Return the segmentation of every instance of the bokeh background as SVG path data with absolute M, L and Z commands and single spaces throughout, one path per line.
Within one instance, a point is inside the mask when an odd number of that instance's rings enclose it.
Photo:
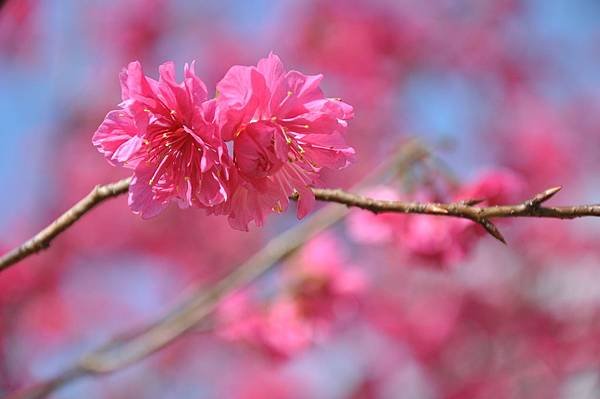
M 171 59 L 180 66 L 191 59 L 211 91 L 232 64 L 250 65 L 274 50 L 290 69 L 324 74 L 324 92 L 354 105 L 356 114 L 348 132 L 348 140 L 357 150 L 357 162 L 345 171 L 326 174 L 324 181 L 330 187 L 350 187 L 411 138 L 428 147 L 430 154 L 391 181 L 368 189 L 375 195 L 426 200 L 484 197 L 493 202 L 517 202 L 549 187 L 564 185 L 554 203 L 599 202 L 600 132 L 600 3 L 595 0 L 348 0 L 214 1 L 170 0 L 7 0 L 0 9 L 0 250 L 5 251 L 26 239 L 97 185 L 125 177 L 127 172 L 109 166 L 91 144 L 91 136 L 107 112 L 121 100 L 117 73 L 131 60 L 141 60 L 147 74 L 156 78 L 158 64 Z M 510 244 L 506 247 L 464 222 L 423 217 L 377 216 L 354 212 L 256 284 L 227 301 L 206 325 L 146 360 L 113 375 L 77 381 L 52 394 L 58 398 L 600 398 L 600 221 L 515 220 L 499 224 Z M 296 221 L 294 213 L 272 215 L 267 226 L 244 233 L 232 230 L 224 218 L 205 216 L 201 211 L 172 209 L 149 222 L 130 214 L 124 196 L 104 204 L 55 241 L 50 249 L 0 274 L 0 396 L 53 376 L 109 338 L 158 317 L 194 284 L 211 284 Z

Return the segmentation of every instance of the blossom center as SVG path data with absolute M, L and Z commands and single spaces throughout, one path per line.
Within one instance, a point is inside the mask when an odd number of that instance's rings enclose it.
M 147 155 L 146 162 L 151 165 L 156 165 L 156 170 L 150 182 L 152 184 L 165 174 L 176 181 L 183 179 L 188 180 L 196 177 L 197 171 L 199 165 L 203 150 L 200 144 L 190 133 L 191 130 L 180 123 L 169 126 L 156 125 L 149 127 L 145 143 L 147 146 Z
M 235 138 L 234 147 L 234 159 L 240 171 L 248 177 L 262 178 L 273 174 L 280 169 L 283 163 L 277 156 L 275 148 L 275 136 L 277 128 L 270 124 L 261 122 L 253 122 L 246 125 Z

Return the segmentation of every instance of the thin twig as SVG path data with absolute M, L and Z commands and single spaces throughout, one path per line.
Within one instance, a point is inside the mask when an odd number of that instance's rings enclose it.
M 321 201 L 333 202 L 370 211 L 376 213 L 394 213 L 419 214 L 452 217 L 468 219 L 483 226 L 489 233 L 500 241 L 505 242 L 497 227 L 491 223 L 490 219 L 497 218 L 505 218 L 528 217 L 558 219 L 573 219 L 583 217 L 600 217 L 600 204 L 574 206 L 546 207 L 541 204 L 553 197 L 561 188 L 555 187 L 538 194 L 530 199 L 515 205 L 504 205 L 481 207 L 470 204 L 479 203 L 479 200 L 465 201 L 450 203 L 426 203 L 378 200 L 335 189 L 313 189 L 316 198 Z
M 29 256 L 48 248 L 53 240 L 77 221 L 84 215 L 101 203 L 111 198 L 127 193 L 131 179 L 130 177 L 117 182 L 104 185 L 98 185 L 85 197 L 33 237 L 18 247 L 0 257 L 0 272 L 19 262 Z M 405 144 L 398 152 L 403 155 L 394 158 L 398 164 L 393 167 L 388 164 L 387 169 L 401 169 L 404 163 L 411 163 L 429 156 L 428 150 L 420 143 L 416 140 L 412 140 Z
M 489 233 L 501 242 L 506 243 L 500 231 L 489 219 L 496 218 L 529 217 L 564 219 L 572 219 L 581 217 L 600 216 L 600 205 L 590 205 L 555 207 L 542 207 L 543 203 L 552 198 L 562 187 L 554 187 L 536 195 L 528 200 L 516 205 L 509 205 L 482 207 L 475 206 L 480 200 L 469 200 L 452 203 L 427 203 L 378 200 L 336 189 L 313 189 L 316 199 L 325 202 L 332 202 L 363 209 L 378 213 L 393 213 L 420 214 L 457 217 L 471 220 L 479 224 Z M 100 203 L 108 199 L 126 193 L 131 179 L 125 179 L 118 182 L 96 187 L 83 199 L 31 239 L 0 258 L 0 272 L 27 257 L 48 248 L 52 240 Z
M 501 242 L 506 243 L 498 228 L 489 220 L 494 218 L 530 217 L 564 219 L 572 219 L 581 217 L 600 216 L 600 205 L 590 205 L 555 207 L 542 207 L 543 203 L 552 198 L 562 187 L 554 187 L 536 195 L 528 200 L 516 205 L 509 205 L 482 207 L 475 206 L 481 200 L 469 200 L 452 203 L 429 203 L 394 201 L 378 200 L 356 194 L 349 193 L 338 189 L 313 189 L 316 199 L 325 202 L 332 202 L 363 209 L 378 213 L 391 213 L 422 214 L 440 216 L 448 216 L 467 219 L 479 224 L 489 233 Z M 100 203 L 108 199 L 126 193 L 131 179 L 125 179 L 118 182 L 96 187 L 83 199 L 31 239 L 0 258 L 0 271 L 35 253 L 47 248 L 52 240 Z
M 0 271 L 5 269 L 25 258 L 31 255 L 39 252 L 49 247 L 53 239 L 67 229 L 77 221 L 84 215 L 105 200 L 127 193 L 131 178 L 127 178 L 117 182 L 95 187 L 90 193 L 71 208 L 38 233 L 32 238 L 20 246 L 12 250 L 0 258 Z

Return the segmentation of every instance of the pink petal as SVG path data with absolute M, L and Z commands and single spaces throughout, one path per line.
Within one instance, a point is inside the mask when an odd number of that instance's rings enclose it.
M 138 136 L 134 136 L 129 140 L 122 144 L 114 153 L 112 159 L 117 161 L 123 163 L 134 157 L 139 150 L 142 146 L 143 142 L 142 138 Z
M 102 123 L 92 137 L 92 143 L 106 158 L 112 164 L 121 165 L 134 158 L 142 143 L 138 134 L 143 134 L 143 131 L 140 132 L 133 117 L 126 110 L 116 110 L 108 113 Z M 136 167 L 136 162 L 129 165 L 131 167 Z
M 155 99 L 155 91 L 157 82 L 144 76 L 142 65 L 137 61 L 129 63 L 128 67 L 121 72 L 120 77 L 122 93 L 123 105 L 130 106 L 137 106 L 137 108 L 142 108 L 146 107 L 154 109 L 158 105 Z
M 202 103 L 206 101 L 208 96 L 208 92 L 206 86 L 202 80 L 196 76 L 195 71 L 195 61 L 188 65 L 187 62 L 184 66 L 184 73 L 185 85 L 188 91 L 189 96 L 193 99 L 193 103 L 198 104 Z
M 314 208 L 316 202 L 314 194 L 310 187 L 305 186 L 303 187 L 298 187 L 296 188 L 299 193 L 298 207 L 297 212 L 297 218 L 302 219 L 311 212 Z
M 219 123 L 221 127 L 221 134 L 224 140 L 231 140 L 236 133 L 239 126 L 243 123 L 249 123 L 255 116 L 268 108 L 268 101 L 269 97 L 264 76 L 257 71 L 255 67 L 235 66 L 230 69 L 222 80 L 217 85 L 219 112 Z
M 144 169 L 135 172 L 129 190 L 128 204 L 133 213 L 140 214 L 143 219 L 151 218 L 157 215 L 165 209 L 168 204 L 169 203 L 156 200 L 151 185 L 148 183 L 153 173 L 151 169 Z
M 270 91 L 273 91 L 281 79 L 285 72 L 284 67 L 279 57 L 271 52 L 268 57 L 260 60 L 257 65 L 257 70 L 264 76 L 266 84 Z

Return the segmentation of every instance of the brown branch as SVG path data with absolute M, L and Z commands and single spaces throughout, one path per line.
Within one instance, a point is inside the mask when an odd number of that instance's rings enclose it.
M 49 247 L 54 238 L 55 238 L 77 221 L 83 216 L 105 200 L 124 194 L 128 191 L 131 178 L 127 178 L 117 182 L 104 185 L 97 186 L 85 197 L 49 225 L 23 244 L 0 257 L 0 272 L 17 263 L 27 257 L 37 253 Z M 381 166 L 377 168 L 377 176 L 385 172 L 382 168 L 398 170 L 403 170 L 406 166 L 423 159 L 429 156 L 429 151 L 420 143 L 416 140 L 405 143 L 393 158 L 396 165 L 390 165 L 390 161 L 384 162 Z
M 600 217 L 600 204 L 589 205 L 552 207 L 542 206 L 544 202 L 553 197 L 562 187 L 555 187 L 538 194 L 532 198 L 516 205 L 503 205 L 482 207 L 476 206 L 482 200 L 469 200 L 450 203 L 426 203 L 378 200 L 363 196 L 349 193 L 335 189 L 313 189 L 316 198 L 321 201 L 332 202 L 371 211 L 375 213 L 397 213 L 430 215 L 452 217 L 468 219 L 481 225 L 494 237 L 505 243 L 504 239 L 497 228 L 490 220 L 494 218 L 504 218 L 531 217 L 557 219 L 571 219 L 583 217 Z
M 52 241 L 56 237 L 72 225 L 88 212 L 102 202 L 110 198 L 118 196 L 127 192 L 128 190 L 131 178 L 127 178 L 117 182 L 95 187 L 90 193 L 49 225 L 19 247 L 15 248 L 0 258 L 0 271 L 5 269 L 25 258 L 35 253 L 37 253 L 49 247 Z
M 600 217 L 600 204 L 589 205 L 554 207 L 546 207 L 540 206 L 561 188 L 552 188 L 541 193 L 528 200 L 516 205 L 504 205 L 481 207 L 472 204 L 470 200 L 451 203 L 429 203 L 394 201 L 378 200 L 336 189 L 313 189 L 316 197 L 319 201 L 333 202 L 345 205 L 349 207 L 356 207 L 376 213 L 395 213 L 420 214 L 455 217 L 469 219 L 477 222 L 482 219 L 499 218 L 528 217 L 563 219 L 572 219 L 582 217 Z
M 591 205 L 556 207 L 542 207 L 543 203 L 553 197 L 562 187 L 556 187 L 547 190 L 520 204 L 483 207 L 475 206 L 483 200 L 468 200 L 451 203 L 428 203 L 393 201 L 378 200 L 336 189 L 313 189 L 316 199 L 320 201 L 337 203 L 367 210 L 377 213 L 391 213 L 422 214 L 440 216 L 448 216 L 467 219 L 479 224 L 489 233 L 501 242 L 507 243 L 498 229 L 489 219 L 496 218 L 529 217 L 564 219 L 569 219 L 592 216 L 596 217 L 600 216 L 600 205 Z M 83 199 L 31 239 L 0 258 L 0 272 L 28 256 L 47 248 L 52 240 L 100 203 L 108 199 L 126 193 L 129 187 L 130 179 L 125 179 L 118 182 L 96 187 Z
M 316 199 L 325 202 L 332 202 L 363 209 L 378 213 L 393 213 L 420 214 L 457 217 L 471 220 L 479 224 L 489 233 L 501 242 L 506 242 L 499 230 L 489 219 L 496 218 L 529 217 L 564 219 L 569 219 L 592 216 L 596 217 L 600 216 L 600 205 L 590 205 L 555 207 L 542 207 L 543 203 L 553 197 L 562 187 L 556 187 L 547 190 L 520 204 L 483 207 L 475 206 L 483 200 L 468 200 L 451 203 L 428 203 L 393 201 L 378 200 L 336 189 L 313 189 Z M 126 193 L 131 179 L 125 179 L 118 182 L 96 187 L 83 199 L 31 239 L 0 258 L 0 272 L 28 256 L 48 248 L 52 240 L 100 203 L 108 199 Z
M 294 227 L 273 239 L 261 250 L 241 265 L 233 272 L 208 289 L 202 286 L 196 287 L 188 299 L 172 309 L 160 319 L 136 332 L 118 337 L 94 351 L 82 357 L 76 365 L 67 369 L 55 377 L 9 395 L 4 399 L 37 399 L 45 397 L 69 382 L 83 377 L 113 372 L 123 368 L 159 350 L 202 322 L 224 297 L 241 288 L 269 270 L 277 263 L 288 256 L 312 237 L 344 217 L 349 210 L 333 205 L 329 205 L 318 211 L 305 222 Z M 391 171 L 402 175 L 415 163 L 427 157 L 429 153 L 420 143 L 413 141 L 405 145 L 389 160 L 381 165 L 360 185 L 366 187 L 379 181 L 385 173 Z

